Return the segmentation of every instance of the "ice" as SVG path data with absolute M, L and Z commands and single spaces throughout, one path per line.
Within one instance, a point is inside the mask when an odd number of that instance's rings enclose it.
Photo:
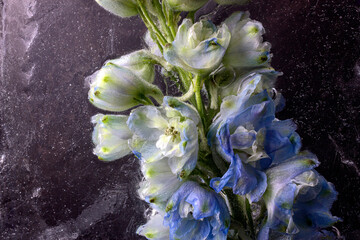
M 146 213 L 147 205 L 136 196 L 137 185 L 141 177 L 138 160 L 131 156 L 108 164 L 101 162 L 92 154 L 91 131 L 90 117 L 101 111 L 91 106 L 87 99 L 88 85 L 84 83 L 84 79 L 100 68 L 105 61 L 144 47 L 143 37 L 146 29 L 138 18 L 120 19 L 106 12 L 93 1 L 81 0 L 0 0 L 0 187 L 0 239 L 142 239 L 135 234 L 137 227 L 145 223 L 150 211 Z M 339 193 L 339 198 L 334 205 L 333 214 L 345 220 L 336 227 L 349 239 L 355 239 L 358 234 L 360 204 L 358 199 L 360 186 L 359 171 L 360 89 L 359 4 L 341 0 L 318 1 L 290 0 L 271 1 L 253 0 L 248 6 L 236 7 L 217 7 L 212 1 L 197 17 L 215 10 L 210 16 L 218 25 L 229 14 L 236 10 L 249 10 L 252 18 L 262 22 L 266 30 L 265 40 L 271 42 L 273 56 L 272 65 L 285 74 L 279 79 L 277 90 L 283 94 L 287 100 L 286 108 L 277 116 L 281 119 L 293 118 L 299 127 L 298 131 L 303 140 L 303 148 L 314 152 L 322 162 L 318 171 L 334 184 Z M 169 91 L 174 92 L 177 85 L 169 85 Z M 155 83 L 162 83 L 159 77 Z

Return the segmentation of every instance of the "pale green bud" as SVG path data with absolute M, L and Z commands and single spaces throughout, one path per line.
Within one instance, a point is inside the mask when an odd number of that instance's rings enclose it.
M 128 128 L 126 122 L 129 116 L 119 115 L 108 115 L 98 114 L 93 116 L 91 120 L 95 125 L 92 138 L 95 145 L 94 154 L 98 156 L 100 160 L 107 161 L 112 161 L 123 157 L 129 154 L 131 151 L 128 146 L 128 140 L 132 137 L 132 133 Z
M 123 17 L 129 17 L 134 16 L 138 14 L 137 6 L 134 1 L 130 0 L 95 0 L 98 4 L 106 10 L 118 16 Z
M 128 68 L 109 63 L 97 72 L 93 74 L 90 87 L 90 90 L 88 94 L 90 102 L 95 106 L 101 109 L 111 111 L 123 111 L 141 104 L 149 104 L 150 102 L 148 97 L 152 97 L 161 104 L 163 95 L 160 89 L 156 86 L 141 78 Z
M 207 0 L 166 0 L 172 9 L 176 10 L 177 11 L 194 11 L 200 8 L 206 3 L 209 1 Z
M 144 50 L 139 50 L 141 51 L 136 51 L 127 55 L 125 55 L 117 59 L 110 60 L 105 63 L 105 66 L 111 64 L 116 64 L 114 65 L 125 67 L 132 71 L 134 74 L 150 83 L 154 81 L 155 74 L 155 70 L 152 57 L 150 56 L 149 52 L 148 52 Z

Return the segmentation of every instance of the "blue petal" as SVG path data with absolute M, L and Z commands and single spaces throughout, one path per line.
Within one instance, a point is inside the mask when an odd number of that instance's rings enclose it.
M 287 120 L 283 121 L 274 121 L 271 126 L 266 129 L 266 134 L 264 144 L 264 148 L 266 152 L 272 159 L 274 164 L 279 163 L 297 154 L 301 147 L 301 140 L 299 136 L 295 131 L 296 127 L 292 120 Z

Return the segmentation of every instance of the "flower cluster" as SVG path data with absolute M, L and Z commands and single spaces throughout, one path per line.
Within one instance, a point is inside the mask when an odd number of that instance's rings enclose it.
M 248 12 L 235 12 L 218 26 L 205 17 L 194 23 L 194 13 L 209 0 L 96 0 L 102 7 L 121 17 L 140 16 L 148 28 L 145 40 L 148 48 L 106 62 L 102 68 L 90 77 L 89 101 L 95 106 L 103 110 L 118 112 L 131 110 L 129 114 L 97 114 L 91 119 L 95 126 L 93 132 L 94 152 L 100 160 L 109 162 L 133 153 L 140 161 L 143 178 L 139 185 L 138 196 L 149 204 L 154 213 L 146 224 L 138 228 L 137 233 L 149 239 L 188 239 L 193 240 L 212 239 L 217 240 L 228 239 L 318 239 L 322 237 L 333 238 L 331 232 L 323 230 L 341 219 L 331 215 L 330 209 L 337 196 L 333 186 L 313 169 L 320 164 L 313 154 L 301 151 L 301 140 L 296 130 L 296 124 L 291 120 L 280 120 L 274 115 L 284 107 L 284 98 L 274 89 L 276 80 L 282 73 L 275 71 L 270 65 L 270 43 L 263 41 L 264 28 L 260 22 L 250 19 Z M 165 96 L 162 90 L 154 84 L 156 66 L 160 66 L 163 81 L 178 85 L 183 96 Z M 237 4 L 247 2 L 240 0 L 216 0 L 221 5 Z M 189 12 L 186 18 L 181 20 L 180 14 L 184 11 Z M 261 213 L 252 212 L 253 208 L 262 206 Z

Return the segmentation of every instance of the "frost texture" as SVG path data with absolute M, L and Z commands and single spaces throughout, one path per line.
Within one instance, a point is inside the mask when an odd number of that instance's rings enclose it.
M 137 18 L 119 19 L 97 6 L 95 1 L 3 0 L 0 4 L 0 170 L 0 239 L 137 239 L 136 228 L 145 223 L 143 202 L 134 195 L 140 176 L 138 162 L 131 158 L 109 164 L 102 163 L 92 154 L 90 117 L 99 112 L 86 101 L 88 88 L 84 86 L 84 78 L 99 67 L 105 60 L 115 58 L 141 48 L 144 43 L 141 38 L 146 29 Z M 318 156 L 321 161 L 319 172 L 336 185 L 339 192 L 339 199 L 332 210 L 333 214 L 346 220 L 337 226 L 348 239 L 355 239 L 360 234 L 358 229 L 360 209 L 357 192 L 359 188 L 360 120 L 359 30 L 360 19 L 355 1 L 330 0 L 325 3 L 318 1 L 288 0 L 274 1 L 252 0 L 249 5 L 239 8 L 251 11 L 251 17 L 262 22 L 267 30 L 266 41 L 272 42 L 274 57 L 272 64 L 285 74 L 279 80 L 278 87 L 287 100 L 287 106 L 278 118 L 282 119 L 293 118 L 299 127 L 298 133 L 303 137 L 303 145 Z M 217 15 L 214 23 L 220 23 L 233 10 L 228 7 L 216 8 Z M 210 3 L 202 14 L 217 5 Z

